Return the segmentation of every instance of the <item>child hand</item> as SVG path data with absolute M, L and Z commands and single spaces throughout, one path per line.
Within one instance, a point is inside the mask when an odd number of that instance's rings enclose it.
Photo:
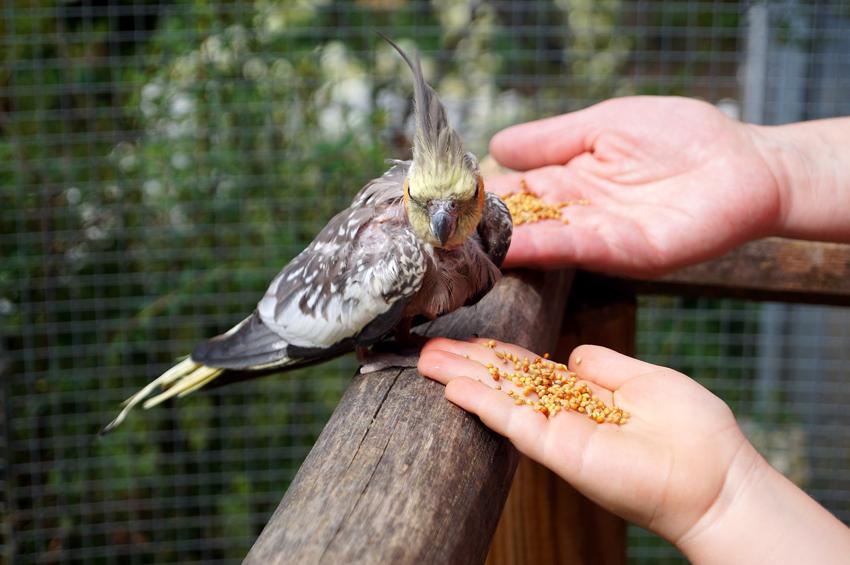
M 582 346 L 573 351 L 568 366 L 608 405 L 616 405 L 631 415 L 625 425 L 598 424 L 581 412 L 561 412 L 549 418 L 527 406 L 520 406 L 497 386 L 510 386 L 503 380 L 496 384 L 485 365 L 503 366 L 495 351 L 506 351 L 534 360 L 538 355 L 511 344 L 497 343 L 495 350 L 485 346 L 486 340 L 464 342 L 435 338 L 423 349 L 418 367 L 422 374 L 447 385 L 445 397 L 462 408 L 478 415 L 484 424 L 510 439 L 521 452 L 553 470 L 585 495 L 612 512 L 656 532 L 676 544 L 722 514 L 748 476 L 769 467 L 742 434 L 729 407 L 701 385 L 676 371 L 642 362 L 598 346 Z

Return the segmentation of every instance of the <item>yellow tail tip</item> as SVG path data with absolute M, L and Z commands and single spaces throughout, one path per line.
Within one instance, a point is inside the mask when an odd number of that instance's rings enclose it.
M 152 401 L 159 398 L 181 384 L 184 380 L 193 375 L 200 369 L 210 369 L 192 361 L 189 356 L 169 369 L 156 379 L 149 383 L 138 392 L 127 399 L 122 404 L 122 409 L 115 419 L 107 425 L 98 433 L 103 436 L 113 430 L 122 423 L 133 408 L 144 401 L 144 407 L 148 408 L 166 399 L 162 398 L 159 402 L 151 404 Z M 167 392 L 145 401 L 154 391 L 158 387 L 163 389 Z M 219 372 L 205 382 L 211 380 L 220 373 L 222 369 L 214 369 Z M 179 393 L 184 387 L 180 387 Z

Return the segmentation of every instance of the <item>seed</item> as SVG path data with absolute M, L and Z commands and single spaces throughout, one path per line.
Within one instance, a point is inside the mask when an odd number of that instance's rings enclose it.
M 577 356 L 576 359 L 576 366 L 581 365 L 582 361 L 582 357 L 581 356 Z
M 591 203 L 586 199 L 548 204 L 529 189 L 525 179 L 520 179 L 520 192 L 506 195 L 503 200 L 508 207 L 515 225 L 535 222 L 547 219 L 558 220 L 565 224 L 569 224 L 569 220 L 561 218 L 561 209 L 573 205 L 587 205 Z
M 531 360 L 527 358 L 521 359 L 512 353 L 496 350 L 495 354 L 497 358 L 514 362 L 514 371 L 496 369 L 492 364 L 487 364 L 488 371 L 495 380 L 503 379 L 514 384 L 520 392 L 510 389 L 505 391 L 508 396 L 514 399 L 516 405 L 529 405 L 535 410 L 551 418 L 562 410 L 571 410 L 585 414 L 592 420 L 598 423 L 608 423 L 619 425 L 627 423 L 629 416 L 626 412 L 616 406 L 608 406 L 595 395 L 587 383 L 578 382 L 576 373 L 571 371 L 563 364 L 554 362 L 548 359 L 548 354 Z M 502 386 L 496 386 L 497 390 L 502 390 Z M 576 358 L 576 364 L 580 363 L 580 359 Z
M 486 342 L 486 347 L 491 348 L 489 349 L 494 349 L 496 346 L 497 345 L 495 340 L 490 340 Z

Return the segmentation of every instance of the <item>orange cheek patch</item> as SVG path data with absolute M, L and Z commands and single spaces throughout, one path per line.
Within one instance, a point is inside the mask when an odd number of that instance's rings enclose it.
M 485 187 L 483 177 L 479 175 L 478 180 L 478 202 L 480 206 L 483 206 L 485 198 Z

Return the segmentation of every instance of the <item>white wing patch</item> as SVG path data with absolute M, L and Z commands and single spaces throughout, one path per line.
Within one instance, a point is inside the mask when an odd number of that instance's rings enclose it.
M 427 264 L 419 241 L 410 229 L 398 223 L 376 223 L 365 226 L 357 237 L 333 238 L 327 241 L 316 241 L 275 278 L 257 308 L 263 323 L 290 344 L 310 348 L 324 348 L 356 335 L 371 322 L 389 310 L 395 302 L 413 295 L 421 286 Z M 349 225 L 340 224 L 346 228 L 346 235 L 350 236 Z M 336 227 L 331 234 L 336 235 Z

